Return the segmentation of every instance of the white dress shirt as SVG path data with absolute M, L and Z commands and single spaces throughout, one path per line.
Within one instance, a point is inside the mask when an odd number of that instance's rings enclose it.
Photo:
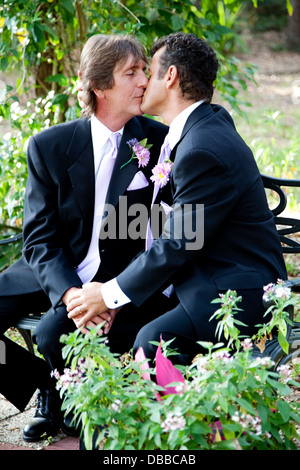
M 98 269 L 100 264 L 99 241 L 99 227 L 102 219 L 102 215 L 97 213 L 96 209 L 97 205 L 97 201 L 95 199 L 95 207 L 94 214 L 93 229 L 90 246 L 87 254 L 84 260 L 79 265 L 76 270 L 76 271 L 83 283 L 91 281 Z M 110 130 L 97 119 L 95 115 L 91 115 L 91 132 L 94 156 L 95 176 L 95 182 L 96 182 L 98 173 L 101 169 L 101 164 L 103 157 L 110 149 L 109 137 L 112 131 Z M 123 128 L 118 131 L 121 135 L 123 132 Z
M 102 295 L 105 303 L 107 307 L 112 309 L 120 307 L 130 302 L 131 301 L 121 289 L 118 284 L 115 278 L 102 285 Z M 169 143 L 172 150 L 180 139 L 183 129 L 187 120 L 189 116 L 204 100 L 202 100 L 192 104 L 181 112 L 172 122 L 169 129 L 168 136 Z

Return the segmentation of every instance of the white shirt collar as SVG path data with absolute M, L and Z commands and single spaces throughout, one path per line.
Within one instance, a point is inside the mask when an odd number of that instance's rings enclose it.
M 105 126 L 93 113 L 91 119 L 91 131 L 93 147 L 94 154 L 95 166 L 97 168 L 103 156 L 108 139 L 112 131 Z M 122 135 L 124 130 L 124 126 L 117 132 Z
M 189 116 L 198 106 L 204 102 L 204 100 L 202 100 L 194 103 L 185 109 L 178 115 L 176 117 L 172 122 L 169 129 L 168 138 L 171 149 L 173 149 L 179 140 L 181 136 L 184 126 Z

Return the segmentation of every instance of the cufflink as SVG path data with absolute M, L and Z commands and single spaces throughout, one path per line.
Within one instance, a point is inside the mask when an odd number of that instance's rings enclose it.
M 118 300 L 114 300 L 114 304 L 118 304 Z

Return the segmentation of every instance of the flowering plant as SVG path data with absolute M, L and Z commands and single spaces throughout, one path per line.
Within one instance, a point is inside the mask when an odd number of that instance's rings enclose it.
M 120 167 L 122 168 L 128 164 L 134 159 L 138 159 L 138 166 L 141 167 L 145 167 L 148 165 L 150 158 L 150 152 L 149 150 L 152 146 L 152 144 L 147 144 L 147 138 L 146 138 L 139 142 L 136 138 L 129 140 L 127 143 L 131 149 L 132 150 L 132 154 L 130 159 L 124 164 Z
M 171 342 L 158 344 L 155 367 L 151 370 L 141 348 L 134 359 L 130 354 L 119 356 L 111 353 L 105 337 L 97 335 L 96 329 L 84 336 L 78 330 L 64 338 L 66 345 L 63 350 L 64 357 L 70 361 L 70 367 L 58 380 L 58 386 L 65 399 L 62 407 L 68 411 L 72 410 L 77 420 L 82 424 L 82 438 L 87 449 L 91 449 L 93 438 L 105 449 L 114 450 L 148 450 L 243 449 L 260 449 L 273 450 L 297 448 L 292 439 L 299 439 L 294 422 L 300 423 L 300 413 L 297 404 L 289 403 L 285 398 L 290 392 L 290 384 L 296 384 L 287 365 L 279 373 L 273 370 L 270 358 L 252 357 L 252 342 L 250 338 L 240 340 L 237 334 L 239 323 L 234 318 L 234 307 L 229 313 L 228 302 L 233 308 L 237 299 L 235 291 L 230 291 L 221 299 L 221 307 L 216 314 L 221 321 L 220 331 L 226 332 L 228 344 L 200 343 L 206 353 L 197 356 L 190 366 L 175 367 L 169 358 Z M 151 379 L 151 374 L 156 374 L 156 383 Z
M 265 316 L 271 314 L 271 319 L 267 324 L 259 325 L 260 328 L 257 334 L 256 341 L 257 346 L 263 351 L 267 340 L 272 338 L 272 333 L 276 328 L 278 341 L 284 352 L 288 354 L 289 345 L 286 338 L 288 326 L 293 324 L 290 318 L 290 312 L 294 305 L 296 305 L 297 301 L 296 297 L 292 295 L 291 289 L 283 285 L 283 281 L 279 279 L 276 284 L 271 283 L 264 287 L 264 293 L 263 297 L 264 303 L 267 308 Z

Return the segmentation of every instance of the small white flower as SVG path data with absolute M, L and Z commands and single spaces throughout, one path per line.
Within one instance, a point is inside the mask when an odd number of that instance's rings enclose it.
M 120 406 L 121 402 L 119 399 L 116 399 L 114 403 L 113 402 L 111 406 L 113 410 L 118 412 L 120 410 Z
M 191 389 L 190 385 L 186 383 L 181 382 L 179 383 L 175 386 L 175 388 L 176 392 L 180 394 L 186 393 L 187 392 L 191 390 Z
M 161 423 L 161 426 L 164 432 L 168 432 L 178 430 L 176 429 L 183 430 L 184 430 L 186 422 L 185 418 L 183 417 L 181 413 L 177 411 L 178 412 L 170 413 L 167 415 L 166 420 Z
M 253 345 L 253 344 L 250 338 L 245 338 L 241 343 L 242 346 L 244 350 L 248 350 L 252 349 Z
M 277 298 L 288 299 L 291 297 L 291 289 L 287 287 L 279 287 L 275 290 L 275 294 Z
M 282 365 L 278 367 L 277 370 L 279 373 L 280 377 L 284 384 L 285 383 L 286 383 L 291 379 L 292 371 L 291 367 L 288 365 Z

